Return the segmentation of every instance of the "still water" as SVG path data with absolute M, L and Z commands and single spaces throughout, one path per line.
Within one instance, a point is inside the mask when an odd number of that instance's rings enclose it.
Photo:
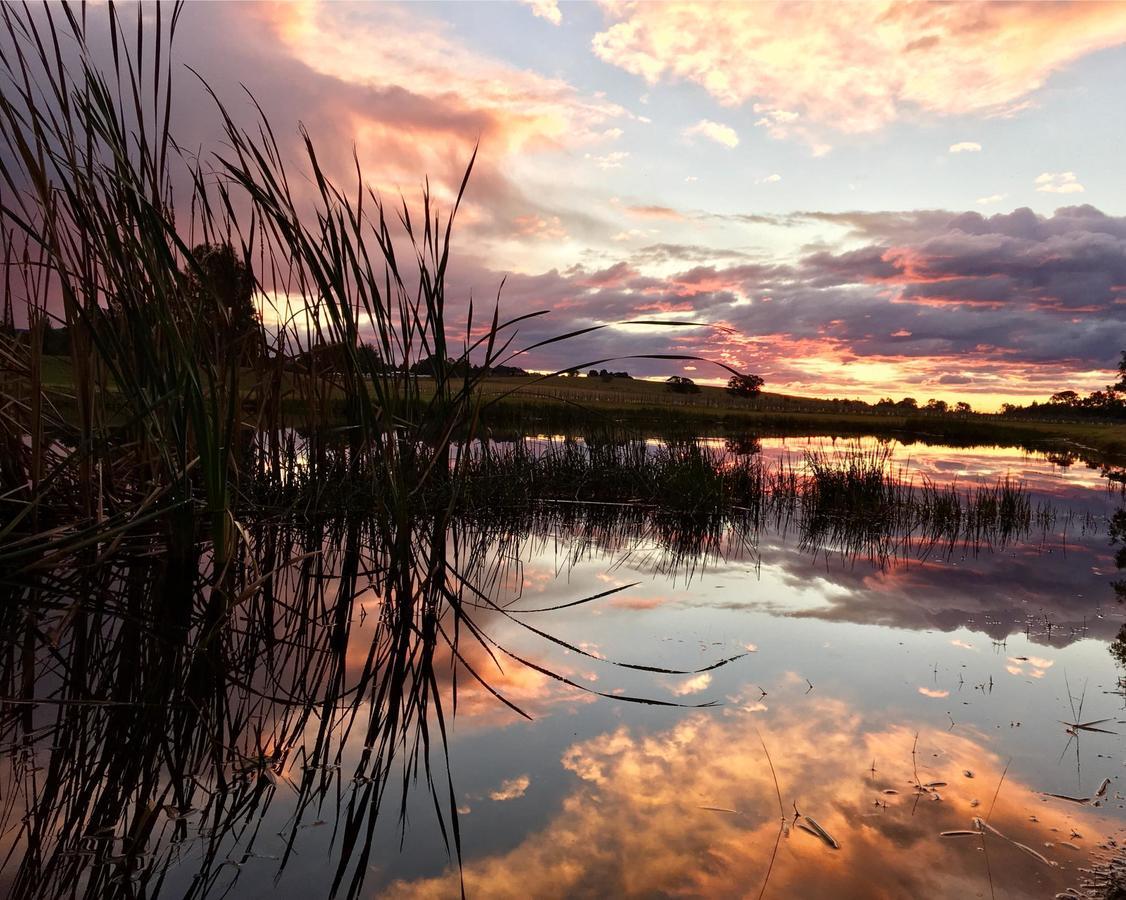
M 349 688 L 387 660 L 372 653 L 384 603 L 362 553 L 348 575 L 348 553 L 326 552 L 312 587 L 295 566 L 271 588 L 282 610 L 316 609 L 335 630 L 323 646 L 340 650 L 340 671 L 323 668 L 309 624 L 289 631 L 263 655 L 231 666 L 218 709 L 213 686 L 183 695 L 181 682 L 198 678 L 199 638 L 186 669 L 169 663 L 172 681 L 118 694 L 132 608 L 125 597 L 111 611 L 115 665 L 74 687 L 73 657 L 85 644 L 61 637 L 77 618 L 77 599 L 43 589 L 50 615 L 20 639 L 37 645 L 34 688 L 5 704 L 0 891 L 26 896 L 269 896 L 457 897 L 463 884 L 469 897 L 1020 897 L 1087 896 L 1088 871 L 1116 858 L 1126 823 L 1126 706 L 1113 644 L 1125 621 L 1108 522 L 1124 501 L 1104 471 L 1056 453 L 891 445 L 902 477 L 966 486 L 1018 478 L 1054 515 L 1015 539 L 951 546 L 906 540 L 892 557 L 875 560 L 808 542 L 786 525 L 720 536 L 695 553 L 610 514 L 550 518 L 517 534 L 445 535 L 445 553 L 489 594 L 467 600 L 473 623 L 454 645 L 435 639 L 431 656 L 410 655 L 403 680 L 428 686 L 412 720 L 386 728 L 386 699 Z M 753 449 L 770 460 L 799 459 L 807 449 L 845 455 L 872 444 L 766 438 Z M 117 707 L 163 704 L 188 711 L 141 725 Z M 4 640 L 15 655 L 20 629 L 10 624 Z M 345 608 L 333 592 L 343 582 L 351 595 Z M 328 532 L 317 540 L 332 547 L 347 539 Z M 460 558 L 467 540 L 477 546 L 472 561 Z

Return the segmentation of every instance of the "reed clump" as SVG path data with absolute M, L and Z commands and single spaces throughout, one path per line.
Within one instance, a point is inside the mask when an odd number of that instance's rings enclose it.
M 520 508 L 583 506 L 645 510 L 650 522 L 677 521 L 689 530 L 705 522 L 707 531 L 724 523 L 756 532 L 767 525 L 796 523 L 807 546 L 839 549 L 850 555 L 885 560 L 896 554 L 901 543 L 919 540 L 931 547 L 1002 545 L 1035 529 L 1048 530 L 1056 518 L 1049 503 L 1035 503 L 1025 484 L 1006 476 L 989 485 L 938 484 L 895 467 L 889 447 L 807 452 L 801 462 L 788 457 L 768 463 L 760 454 L 737 453 L 701 441 L 657 442 L 627 440 L 584 442 L 580 440 L 521 439 L 496 445 L 478 445 L 465 464 L 466 477 L 456 509 L 469 518 L 519 515 Z

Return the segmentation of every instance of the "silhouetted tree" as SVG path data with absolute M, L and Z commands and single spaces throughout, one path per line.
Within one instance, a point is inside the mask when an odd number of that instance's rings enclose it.
M 959 401 L 955 403 L 954 410 L 961 415 L 969 415 L 972 411 L 972 407 L 967 401 Z
M 729 379 L 726 390 L 734 396 L 744 398 L 752 398 L 758 396 L 764 383 L 764 379 L 757 375 L 750 374 L 734 375 Z
M 193 265 L 188 268 L 188 299 L 200 315 L 199 349 L 214 359 L 225 358 L 232 354 L 239 362 L 249 362 L 261 355 L 263 349 L 259 315 L 253 301 L 255 283 L 252 271 L 229 243 L 199 245 L 192 250 Z
M 1049 402 L 1056 405 L 1077 406 L 1080 402 L 1080 396 L 1074 390 L 1064 390 L 1051 395 Z
M 682 376 L 672 376 L 665 380 L 666 390 L 677 393 L 699 393 L 700 389 L 692 379 Z

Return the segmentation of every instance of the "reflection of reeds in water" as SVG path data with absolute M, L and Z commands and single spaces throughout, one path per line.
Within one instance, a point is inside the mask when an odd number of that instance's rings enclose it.
M 12 897 L 129 896 L 132 890 L 158 895 L 166 879 L 191 878 L 187 896 L 201 896 L 239 876 L 239 866 L 267 851 L 285 868 L 303 830 L 323 819 L 332 819 L 333 858 L 325 893 L 358 896 L 375 856 L 392 851 L 378 842 L 380 816 L 404 817 L 414 783 L 431 796 L 433 811 L 453 858 L 461 860 L 456 798 L 445 747 L 460 681 L 525 715 L 525 711 L 489 682 L 494 666 L 526 667 L 571 689 L 611 695 L 527 657 L 527 651 L 496 640 L 489 625 L 501 620 L 533 641 L 590 656 L 509 612 L 494 598 L 496 537 L 490 531 L 436 528 L 435 518 L 415 520 L 407 537 L 414 552 L 402 556 L 379 522 L 357 518 L 297 530 L 285 525 L 255 526 L 245 537 L 255 552 L 234 564 L 221 587 L 211 585 L 205 559 L 186 569 L 137 543 L 110 564 L 61 570 L 20 585 L 10 582 L 0 616 L 5 652 L 0 655 L 0 771 L 4 780 L 0 831 L 14 841 L 0 871 L 0 884 Z M 656 673 L 696 674 L 603 659 L 599 664 Z M 261 848 L 277 829 L 280 814 L 283 850 Z M 614 694 L 615 700 L 683 705 Z M 280 795 L 282 812 L 268 818 Z
M 117 556 L 98 566 L 93 552 L 51 572 L 10 578 L 0 617 L 5 651 L 0 657 L 0 741 L 3 753 L 5 829 L 21 829 L 0 878 L 14 896 L 58 896 L 77 884 L 85 897 L 123 895 L 141 887 L 151 896 L 189 871 L 192 897 L 220 888 L 257 854 L 272 853 L 287 867 L 304 829 L 326 818 L 333 828 L 332 878 L 325 890 L 355 897 L 380 852 L 380 816 L 404 816 L 412 783 L 427 791 L 453 857 L 460 858 L 456 800 L 444 749 L 459 680 L 523 712 L 490 683 L 490 659 L 528 668 L 577 690 L 594 689 L 495 638 L 489 624 L 502 621 L 547 646 L 584 654 L 535 626 L 535 619 L 498 600 L 512 560 L 526 559 L 524 542 L 554 535 L 579 554 L 589 546 L 658 554 L 656 565 L 688 572 L 711 557 L 751 551 L 771 528 L 795 528 L 806 545 L 882 555 L 907 545 L 887 525 L 931 521 L 931 532 L 964 540 L 1004 540 L 1031 525 L 1031 504 L 1020 486 L 1004 484 L 970 493 L 898 487 L 849 461 L 767 467 L 759 459 L 685 444 L 657 448 L 630 443 L 589 447 L 575 443 L 534 448 L 522 444 L 473 454 L 465 464 L 467 490 L 452 507 L 410 517 L 404 534 L 384 515 L 343 515 L 301 525 L 263 521 L 246 527 L 245 547 L 216 585 L 207 558 L 166 556 L 160 536 L 126 542 Z M 268 815 L 277 803 L 285 808 L 283 850 L 262 845 L 278 826 Z M 604 663 L 644 671 L 665 671 L 636 662 Z
M 468 464 L 462 499 L 464 515 L 481 521 L 497 516 L 505 529 L 523 516 L 529 529 L 545 533 L 552 525 L 600 533 L 603 546 L 622 546 L 622 532 L 642 537 L 666 554 L 661 567 L 674 570 L 752 546 L 764 529 L 797 533 L 802 545 L 814 552 L 833 551 L 851 559 L 869 559 L 883 565 L 895 559 L 1003 546 L 1036 530 L 1047 531 L 1056 519 L 1052 506 L 1034 501 L 1024 484 L 1006 476 L 991 485 L 941 485 L 893 468 L 888 450 L 851 450 L 842 454 L 809 453 L 800 464 L 788 459 L 768 464 L 760 455 L 732 453 L 692 441 L 654 446 L 641 442 L 596 443 L 520 441 L 479 451 Z

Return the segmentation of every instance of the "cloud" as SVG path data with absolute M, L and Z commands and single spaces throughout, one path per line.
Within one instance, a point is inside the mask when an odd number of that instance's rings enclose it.
M 1085 188 L 1078 180 L 1074 172 L 1069 171 L 1065 172 L 1055 173 L 1044 172 L 1035 179 L 1036 190 L 1040 192 L 1063 194 L 1078 193 L 1084 192 Z
M 581 349 L 553 345 L 525 364 L 539 368 L 562 367 L 578 352 L 587 359 L 636 353 L 693 353 L 763 375 L 774 390 L 872 398 L 886 391 L 971 400 L 986 409 L 1013 397 L 1045 397 L 1066 385 L 1086 391 L 1107 383 L 1126 318 L 1126 217 L 1108 215 L 1091 206 L 1074 206 L 1044 217 L 1024 208 L 992 215 L 938 210 L 827 213 L 815 212 L 752 217 L 758 227 L 787 229 L 813 223 L 832 228 L 837 236 L 786 261 L 671 241 L 620 250 L 609 265 L 508 278 L 502 300 L 513 308 L 553 309 L 555 321 L 529 324 L 526 338 L 549 337 L 554 330 L 661 315 L 723 325 L 733 334 L 705 328 L 599 332 L 583 337 Z M 668 207 L 623 207 L 630 216 L 696 225 L 701 217 Z M 457 294 L 480 293 L 499 281 L 499 273 L 481 273 Z M 635 361 L 628 368 L 638 374 L 669 374 L 666 363 Z M 624 242 L 644 238 L 642 229 L 621 232 Z
M 991 205 L 999 202 L 1003 200 L 1008 196 L 1004 193 L 999 193 L 978 198 L 975 202 L 979 205 Z
M 567 230 L 591 230 L 593 217 L 584 208 L 567 209 L 567 195 L 537 182 L 528 174 L 552 169 L 547 159 L 579 155 L 616 138 L 630 113 L 601 95 L 582 92 L 565 80 L 517 67 L 467 45 L 448 24 L 414 6 L 380 8 L 378 15 L 362 5 L 294 3 L 290 4 L 197 4 L 183 15 L 181 46 L 209 46 L 213 50 L 200 66 L 206 78 L 242 113 L 236 86 L 244 82 L 265 106 L 283 143 L 283 153 L 300 158 L 303 152 L 294 125 L 300 119 L 315 138 L 321 165 L 352 191 L 354 147 L 368 185 L 392 199 L 402 191 L 412 200 L 423 178 L 428 178 L 436 198 L 444 205 L 451 201 L 475 146 L 481 147 L 462 211 L 460 232 L 494 253 L 501 242 L 520 238 L 511 225 L 520 216 L 565 217 Z M 509 245 L 505 259 L 527 258 Z M 196 146 L 195 136 L 178 134 L 188 146 Z M 198 99 L 182 108 L 201 109 Z M 302 179 L 295 179 L 296 190 L 304 190 Z
M 764 184 L 777 183 L 782 181 L 782 175 L 774 173 L 767 176 L 756 179 L 756 184 Z
M 658 205 L 641 205 L 627 207 L 627 211 L 631 214 L 640 218 L 672 220 L 675 221 L 681 220 L 685 217 L 681 212 L 670 207 Z
M 601 59 L 655 84 L 664 81 L 685 81 L 700 85 L 722 104 L 733 107 L 753 102 L 773 136 L 792 135 L 798 121 L 853 134 L 873 131 L 916 111 L 937 115 L 1006 115 L 1026 106 L 1049 77 L 1085 55 L 1126 41 L 1126 5 L 1014 3 L 1005 4 L 889 2 L 821 6 L 813 16 L 805 5 L 783 2 L 744 5 L 724 4 L 619 2 L 607 6 L 609 25 L 592 40 L 593 51 Z
M 683 134 L 687 137 L 701 136 L 729 148 L 735 148 L 739 143 L 739 138 L 734 129 L 729 126 L 706 119 L 704 119 L 684 130 Z
M 975 142 L 965 141 L 952 144 L 949 148 L 949 153 L 956 154 L 966 152 L 980 152 L 982 149 L 982 144 Z
M 630 157 L 629 151 L 614 151 L 606 154 L 600 155 L 585 154 L 585 158 L 592 161 L 599 168 L 604 170 L 621 168 L 625 160 Z
M 514 222 L 517 235 L 535 240 L 543 240 L 560 241 L 568 238 L 567 232 L 558 216 L 543 217 L 539 215 L 532 214 L 515 217 Z
M 561 898 L 587 895 L 729 897 L 755 893 L 769 870 L 771 891 L 775 896 L 861 898 L 874 896 L 953 897 L 982 893 L 991 878 L 1003 883 L 1013 896 L 1051 896 L 1076 880 L 1073 868 L 1029 865 L 1027 855 L 1006 845 L 990 855 L 988 871 L 976 840 L 939 839 L 939 832 L 969 827 L 978 785 L 997 785 L 1004 769 L 996 748 L 966 728 L 952 734 L 913 720 L 894 727 L 873 726 L 869 712 L 836 700 L 804 701 L 795 697 L 796 711 L 737 700 L 720 715 L 689 715 L 665 729 L 620 727 L 571 744 L 560 759 L 569 776 L 560 794 L 515 844 L 482 849 L 441 873 L 407 876 L 380 888 L 380 895 L 392 899 L 447 897 L 464 889 L 468 895 L 514 900 L 525 897 Z M 990 824 L 1006 836 L 1056 859 L 1065 851 L 1043 847 L 1074 826 L 1088 834 L 1110 833 L 1112 821 L 1090 807 L 1044 803 L 1032 786 L 1010 768 L 990 813 Z M 795 827 L 779 833 L 778 792 L 788 812 L 794 804 L 841 843 L 831 852 L 815 837 Z M 909 787 L 917 780 L 946 782 L 941 802 L 917 802 Z M 888 890 L 873 889 L 873 872 Z
M 522 775 L 503 781 L 499 789 L 489 792 L 489 798 L 495 801 L 502 802 L 523 797 L 530 785 L 530 779 L 528 775 Z
M 558 5 L 558 0 L 522 0 L 520 1 L 531 7 L 533 14 L 537 17 L 543 18 L 555 26 L 559 26 L 562 22 L 562 15 Z
M 707 689 L 711 685 L 712 677 L 710 673 L 704 673 L 689 678 L 672 687 L 671 692 L 676 696 L 681 697 L 699 693 Z

